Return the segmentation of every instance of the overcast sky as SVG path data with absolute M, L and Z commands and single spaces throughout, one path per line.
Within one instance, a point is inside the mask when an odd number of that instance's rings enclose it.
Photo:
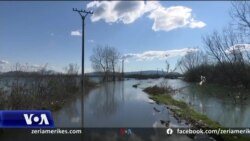
M 196 51 L 202 48 L 201 36 L 211 32 L 215 29 L 220 29 L 228 24 L 231 20 L 228 12 L 231 6 L 230 2 L 226 1 L 221 2 L 215 1 L 202 2 L 196 1 L 188 1 L 184 2 L 178 1 L 160 1 L 162 2 L 152 1 L 147 2 L 141 1 L 133 1 L 121 2 L 117 1 L 101 2 L 96 1 L 90 2 L 77 2 L 61 1 L 55 2 L 49 1 L 39 2 L 4 2 L 0 1 L 0 66 L 7 71 L 9 67 L 17 62 L 24 64 L 28 63 L 34 67 L 38 67 L 47 63 L 49 64 L 50 68 L 61 72 L 63 67 L 70 63 L 74 63 L 81 64 L 81 20 L 79 14 L 72 11 L 73 8 L 93 10 L 94 14 L 86 18 L 86 42 L 85 46 L 86 53 L 85 66 L 87 72 L 93 71 L 88 57 L 92 54 L 92 48 L 98 45 L 109 45 L 118 49 L 127 59 L 125 66 L 125 71 L 133 71 L 165 69 L 164 61 L 168 59 L 173 69 L 176 60 L 190 51 Z

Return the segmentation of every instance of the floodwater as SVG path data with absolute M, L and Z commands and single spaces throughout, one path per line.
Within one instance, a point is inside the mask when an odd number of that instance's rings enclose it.
M 178 120 L 172 116 L 172 115 L 165 105 L 161 105 L 156 103 L 150 99 L 147 94 L 142 91 L 142 88 L 135 88 L 131 85 L 144 82 L 137 80 L 125 80 L 127 81 L 110 82 L 102 84 L 97 88 L 84 95 L 84 105 L 83 109 L 84 113 L 84 132 L 86 140 L 100 140 L 104 141 L 117 140 L 126 140 L 137 141 L 144 140 L 142 141 L 171 140 L 189 141 L 194 140 L 185 135 L 175 135 L 169 136 L 165 133 L 168 126 L 173 127 L 190 127 L 182 120 Z M 77 100 L 66 106 L 62 109 L 57 112 L 53 113 L 53 117 L 57 127 L 81 127 L 81 120 L 75 120 L 81 118 L 81 112 L 79 112 L 81 104 L 80 97 Z M 128 128 L 132 130 L 134 136 L 120 136 L 119 129 L 117 128 Z M 168 125 L 165 124 L 169 121 Z
M 153 100 L 149 99 L 148 95 L 142 91 L 142 88 L 133 88 L 132 85 L 144 82 L 137 80 L 127 80 L 125 81 L 121 81 L 104 83 L 95 89 L 84 95 L 84 109 L 83 107 L 84 115 L 84 127 L 88 128 L 97 127 L 128 127 L 132 128 L 134 127 L 139 128 L 146 127 L 150 128 L 155 127 L 166 127 L 164 122 L 170 121 L 169 126 L 174 127 L 189 127 L 185 123 L 185 121 L 179 121 L 172 116 L 170 112 L 167 108 L 167 106 L 155 103 Z M 81 127 L 81 101 L 80 96 L 72 102 L 65 105 L 62 109 L 58 111 L 53 113 L 54 120 L 57 127 Z
M 167 109 L 165 105 L 160 105 L 152 101 L 147 94 L 143 92 L 143 88 L 155 85 L 169 85 L 175 89 L 181 88 L 182 89 L 172 96 L 176 99 L 181 100 L 187 103 L 197 111 L 206 115 L 215 121 L 226 127 L 250 127 L 250 98 L 247 97 L 242 101 L 235 102 L 233 97 L 240 92 L 230 90 L 230 89 L 208 84 L 201 86 L 197 84 L 193 84 L 187 83 L 179 79 L 170 79 L 168 80 L 162 78 L 158 79 L 137 80 L 133 79 L 122 81 L 104 83 L 84 96 L 84 127 L 88 128 L 99 127 L 150 127 L 166 127 L 161 121 L 170 121 L 170 127 L 185 127 L 190 126 L 185 124 L 185 121 L 178 122 Z M 80 127 L 81 118 L 81 102 L 80 97 L 54 114 L 55 122 L 58 127 Z M 137 88 L 131 87 L 135 84 L 139 84 Z
M 84 97 L 84 126 L 87 127 L 162 127 L 161 121 L 165 121 L 169 120 L 172 127 L 176 127 L 185 126 L 185 123 L 178 123 L 176 119 L 170 115 L 165 105 L 160 105 L 149 99 L 148 95 L 143 92 L 141 88 L 135 88 L 131 86 L 142 82 L 138 80 L 126 80 L 128 81 L 112 82 L 106 83 L 102 85 L 98 88 L 92 91 Z
M 100 140 L 104 141 L 117 140 L 129 140 L 134 141 L 147 140 L 151 141 L 170 140 L 191 141 L 192 140 L 215 140 L 208 136 L 201 136 L 197 135 L 191 138 L 185 135 L 178 135 L 174 134 L 171 136 L 166 135 L 166 129 L 169 127 L 191 127 L 185 121 L 175 118 L 171 112 L 167 108 L 168 105 L 164 105 L 156 103 L 149 98 L 147 94 L 143 92 L 144 88 L 155 85 L 164 86 L 168 85 L 175 89 L 179 89 L 172 97 L 178 100 L 184 101 L 197 111 L 206 115 L 215 121 L 226 127 L 250 127 L 250 99 L 248 96 L 248 92 L 237 91 L 230 88 L 208 84 L 205 84 L 201 86 L 196 83 L 187 83 L 179 79 L 154 79 L 140 80 L 130 79 L 122 81 L 103 83 L 98 87 L 85 94 L 83 100 L 81 96 L 79 96 L 72 101 L 68 103 L 60 110 L 52 113 L 56 127 L 65 127 L 70 128 L 83 127 L 81 122 L 83 118 L 84 132 L 88 140 Z M 120 136 L 118 128 L 133 129 L 133 133 L 137 133 L 132 136 Z M 8 139 L 12 134 L 6 134 L 4 138 Z M 237 95 L 243 95 L 243 98 L 234 98 L 239 96 Z M 136 83 L 137 87 L 133 87 Z M 82 117 L 82 109 L 84 117 Z
M 223 87 L 214 85 L 210 85 L 206 84 L 204 86 L 200 86 L 197 84 L 190 84 L 187 88 L 174 95 L 174 98 L 181 100 L 187 103 L 197 111 L 206 115 L 211 119 L 218 122 L 225 127 L 240 127 L 238 128 L 250 127 L 250 101 L 249 92 L 240 90 L 235 90 L 229 87 Z M 182 83 L 187 86 L 187 84 L 180 80 L 173 80 L 169 82 L 173 85 Z M 241 95 L 241 98 L 238 97 Z

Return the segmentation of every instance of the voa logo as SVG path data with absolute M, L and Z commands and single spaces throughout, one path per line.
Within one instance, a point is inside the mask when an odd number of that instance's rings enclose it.
M 32 125 L 34 121 L 34 124 L 43 125 L 49 125 L 49 122 L 46 114 L 34 115 L 36 114 L 24 114 L 25 121 L 27 125 Z

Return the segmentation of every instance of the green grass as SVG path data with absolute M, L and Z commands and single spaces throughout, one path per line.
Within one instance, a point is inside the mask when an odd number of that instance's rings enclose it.
M 173 92 L 173 89 L 170 87 L 160 87 L 156 85 L 153 85 L 155 86 L 145 88 L 143 91 L 152 95 L 157 95 L 169 93 Z
M 198 126 L 209 128 L 220 128 L 222 127 L 218 124 L 220 123 L 215 122 L 210 119 L 205 115 L 199 113 L 195 111 L 186 104 L 185 102 L 174 100 L 171 96 L 167 95 L 154 95 L 150 97 L 150 98 L 161 103 L 163 103 L 169 105 L 173 105 L 178 107 L 178 109 L 173 109 L 174 112 L 180 117 L 192 123 L 196 122 L 197 121 L 201 121 L 200 125 Z
M 149 88 L 146 88 L 147 90 L 148 91 L 143 90 L 149 94 L 151 99 L 160 103 L 162 103 L 164 104 L 179 107 L 177 108 L 173 108 L 171 109 L 176 115 L 182 119 L 183 119 L 195 126 L 196 128 L 209 129 L 217 129 L 222 128 L 220 129 L 225 129 L 224 127 L 219 124 L 219 123 L 212 120 L 205 115 L 203 114 L 201 114 L 193 110 L 189 105 L 184 102 L 173 99 L 170 95 L 157 93 L 160 92 L 156 90 L 156 88 L 153 89 L 155 90 L 149 91 L 148 92 Z M 224 134 L 216 135 L 214 134 L 210 136 L 212 136 L 216 139 L 218 140 L 229 141 L 249 141 L 250 139 L 250 138 L 242 135 L 234 134 Z

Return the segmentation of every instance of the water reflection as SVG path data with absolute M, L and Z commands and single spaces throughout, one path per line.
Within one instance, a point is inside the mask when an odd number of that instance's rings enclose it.
M 170 120 L 170 126 L 184 126 L 184 120 L 180 124 L 163 105 L 159 105 L 148 98 L 148 95 L 143 92 L 142 89 L 149 86 L 158 85 L 163 81 L 167 81 L 170 86 L 176 89 L 179 88 L 184 88 L 174 94 L 174 98 L 184 101 L 199 112 L 207 115 L 212 119 L 227 127 L 250 127 L 250 121 L 248 117 L 250 117 L 250 100 L 248 98 L 242 102 L 235 103 L 232 98 L 227 94 L 235 95 L 239 92 L 213 85 L 207 85 L 201 86 L 194 84 L 187 83 L 181 80 L 147 79 L 149 80 L 129 80 L 117 82 L 104 83 L 84 96 L 84 126 L 87 127 L 163 127 L 160 120 Z M 79 118 L 81 114 L 81 106 L 80 97 L 77 100 L 65 107 L 54 115 L 56 125 L 61 126 L 78 127 L 80 122 Z M 136 88 L 131 87 L 135 84 L 141 84 Z M 155 112 L 157 108 L 161 112 Z
M 234 91 L 231 89 L 219 86 L 206 84 L 208 85 L 204 86 L 199 86 L 195 84 L 191 84 L 188 88 L 173 96 L 177 99 L 183 100 L 191 106 L 197 111 L 201 113 L 205 114 L 212 119 L 218 122 L 224 126 L 227 127 L 249 127 L 250 125 L 250 120 L 247 119 L 250 115 L 250 108 L 249 100 L 247 99 L 243 101 L 238 101 L 236 104 L 233 96 L 237 95 L 240 91 Z M 171 81 L 172 84 L 178 83 L 178 81 Z
M 116 83 L 114 82 L 110 83 L 107 83 L 103 84 L 103 86 L 91 92 L 90 95 L 91 103 L 89 103 L 90 110 L 92 111 L 94 115 L 101 118 L 103 115 L 107 116 L 111 115 L 116 112 L 116 111 L 119 107 L 119 101 L 121 100 L 119 97 L 120 92 L 117 91 L 120 89 L 115 89 L 116 87 Z M 117 94 L 119 95 L 114 95 Z
M 116 126 L 120 127 L 125 126 L 135 126 L 141 123 L 134 124 L 139 118 L 137 115 L 138 110 L 135 109 L 141 108 L 143 113 L 142 116 L 146 114 L 144 106 L 145 103 L 140 99 L 147 99 L 146 95 L 144 95 L 138 90 L 131 87 L 132 83 L 122 82 L 111 82 L 109 83 L 104 83 L 98 88 L 90 92 L 90 94 L 84 100 L 84 125 L 87 127 L 111 127 Z M 152 112 L 147 111 L 148 118 L 151 119 L 153 118 L 148 115 Z M 126 87 L 126 89 L 123 88 Z
M 166 120 L 174 120 L 170 123 L 178 124 L 174 118 L 169 118 L 169 114 L 167 108 L 163 105 L 159 105 L 153 102 L 148 97 L 148 95 L 143 92 L 141 88 L 133 88 L 132 85 L 140 83 L 144 84 L 144 81 L 138 80 L 126 80 L 128 81 L 115 82 L 111 82 L 103 84 L 98 88 L 90 92 L 84 99 L 84 126 L 87 127 L 161 127 L 162 125 L 161 121 Z M 157 114 L 155 109 L 159 109 Z
M 72 102 L 65 105 L 62 109 L 58 111 L 53 113 L 53 118 L 55 122 L 56 127 L 81 127 L 81 100 L 80 96 Z

